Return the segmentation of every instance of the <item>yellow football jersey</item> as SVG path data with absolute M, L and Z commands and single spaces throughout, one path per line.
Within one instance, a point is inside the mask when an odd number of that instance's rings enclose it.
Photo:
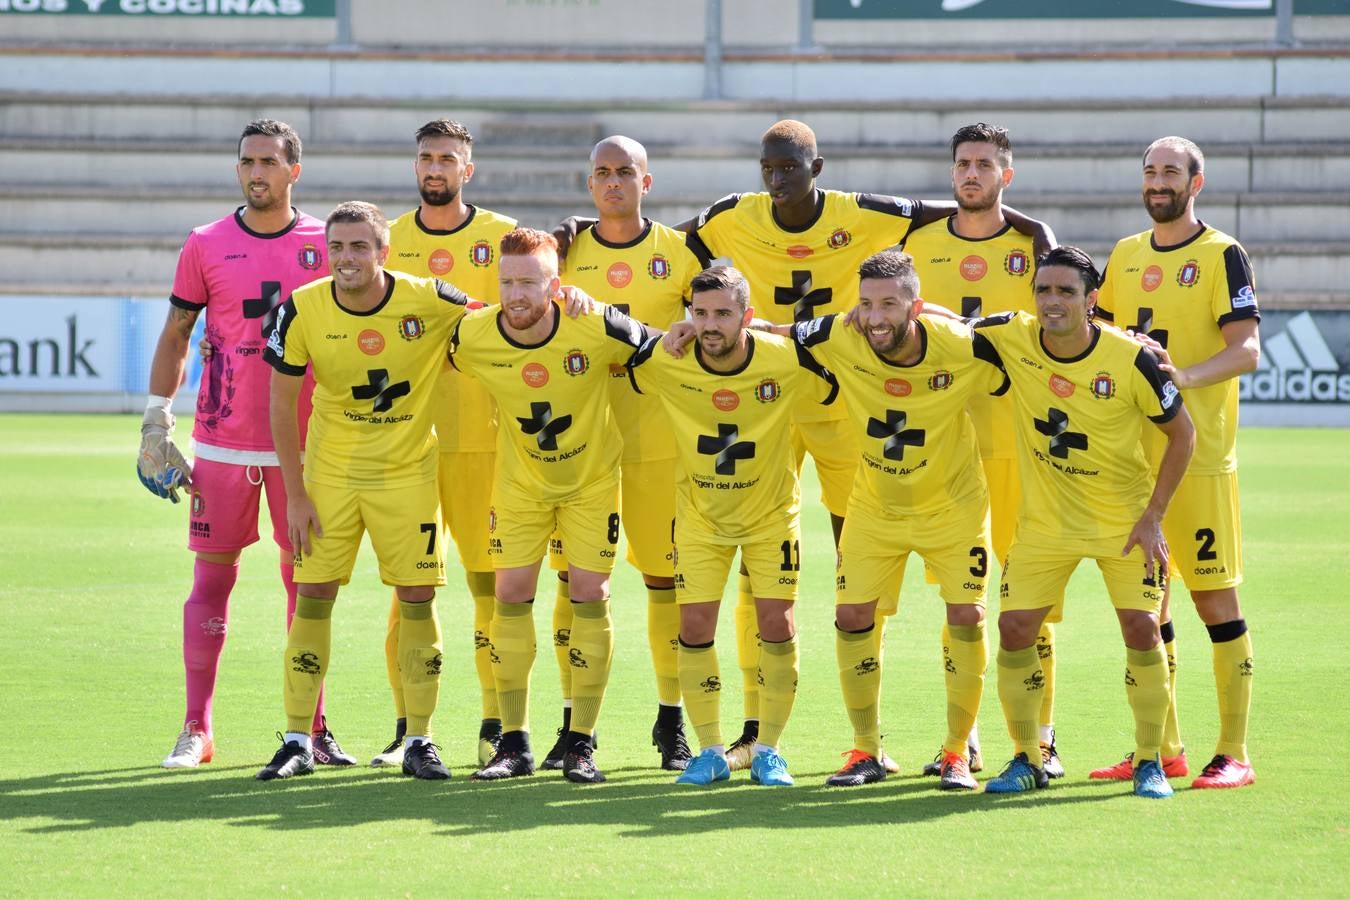
M 676 518 L 682 531 L 692 528 L 714 543 L 739 544 L 774 539 L 784 533 L 784 524 L 797 522 L 800 503 L 795 459 L 787 434 L 794 409 L 814 403 L 832 403 L 839 388 L 833 376 L 804 350 L 772 334 L 750 333 L 751 347 L 745 365 L 731 373 L 718 373 L 705 368 L 696 344 L 680 360 L 669 355 L 653 338 L 629 362 L 637 389 L 660 400 L 672 424 L 682 476 L 676 487 Z
M 688 240 L 705 265 L 715 258 L 726 259 L 747 277 L 751 290 L 751 303 L 757 316 L 782 325 L 805 321 L 823 314 L 848 311 L 858 300 L 858 269 L 863 260 L 877 251 L 897 245 L 905 238 L 923 207 L 918 201 L 879 195 L 818 191 L 818 215 L 801 229 L 785 229 L 775 219 L 772 201 L 768 193 L 732 194 L 707 208 L 697 218 Z M 848 414 L 842 403 L 823 408 L 802 407 L 796 421 L 820 421 L 842 419 Z
M 492 306 L 465 316 L 451 338 L 451 361 L 457 369 L 476 378 L 495 400 L 499 413 L 497 477 L 516 488 L 551 503 L 564 501 L 606 475 L 616 473 L 621 453 L 621 438 L 610 414 L 608 399 L 609 366 L 626 362 L 652 331 L 610 306 L 573 320 L 555 303 L 555 328 L 539 345 L 525 346 L 506 336 L 499 323 L 500 310 Z
M 471 205 L 469 218 L 457 228 L 449 231 L 428 229 L 421 222 L 419 210 L 411 210 L 390 223 L 390 252 L 386 268 L 418 276 L 440 278 L 453 284 L 474 299 L 494 305 L 499 297 L 497 256 L 501 237 L 516 227 L 516 220 Z M 440 452 L 492 452 L 496 446 L 495 411 L 486 390 L 471 379 L 446 366 L 439 377 L 434 414 Z
M 647 220 L 640 237 L 620 245 L 603 240 L 590 223 L 573 240 L 561 273 L 561 279 L 646 324 L 664 330 L 683 317 L 691 280 L 702 268 L 698 258 L 687 248 L 685 235 L 664 225 Z M 671 459 L 675 456 L 674 441 L 667 418 L 655 399 L 636 394 L 630 387 L 626 369 L 616 365 L 611 371 L 610 400 L 613 413 L 623 438 L 623 463 Z
M 1251 266 L 1245 251 L 1232 237 L 1205 226 L 1197 236 L 1171 247 L 1156 247 L 1150 230 L 1121 240 L 1111 252 L 1097 304 L 1102 316 L 1122 328 L 1148 333 L 1166 348 L 1174 364 L 1182 369 L 1211 357 L 1225 347 L 1221 327 L 1229 322 L 1260 317 Z M 1238 423 L 1238 378 L 1205 387 L 1186 389 L 1183 396 L 1196 424 L 1196 446 L 1188 474 L 1221 474 L 1236 470 L 1236 435 Z M 1160 461 L 1165 444 L 1145 432 L 1145 448 L 1155 466 Z
M 967 317 L 980 317 L 1003 311 L 1035 312 L 1033 291 L 1035 258 L 1031 238 L 1016 231 L 1009 225 L 987 239 L 966 239 L 953 232 L 954 217 L 914 230 L 905 240 L 904 249 L 913 256 L 921 287 L 921 296 Z M 991 397 L 977 394 L 972 399 L 969 411 L 974 423 L 982 457 L 986 459 L 1011 459 L 1016 456 L 1012 437 L 1013 407 L 1010 396 Z
M 1182 403 L 1179 393 L 1151 353 L 1110 325 L 1095 325 L 1090 349 L 1072 359 L 1057 359 L 1043 348 L 1039 323 L 1028 313 L 1006 313 L 976 321 L 976 333 L 988 339 L 1000 356 L 1011 381 L 1019 467 L 1024 492 L 1017 525 L 1019 536 L 1087 541 L 1126 536 L 1140 517 L 1152 492 L 1153 478 L 1139 441 L 1145 418 L 1164 423 L 1179 413 Z
M 919 361 L 910 366 L 897 365 L 878 356 L 864 336 L 832 315 L 796 325 L 792 336 L 836 376 L 861 447 L 862 463 L 858 468 L 849 505 L 859 503 L 888 515 L 928 515 L 958 504 L 985 502 L 986 488 L 973 426 L 964 409 L 973 397 L 1005 392 L 1008 385 L 997 354 L 982 335 L 974 334 L 965 322 L 921 315 L 916 324 L 922 348 Z
M 430 409 L 452 329 L 462 316 L 469 298 L 455 287 L 437 280 L 387 271 L 388 290 L 381 304 L 369 312 L 351 312 L 338 303 L 331 276 L 300 288 L 281 306 L 263 356 L 277 371 L 301 377 L 311 361 L 316 382 L 305 457 L 305 477 L 308 482 L 355 489 L 392 488 L 434 483 L 438 469 Z

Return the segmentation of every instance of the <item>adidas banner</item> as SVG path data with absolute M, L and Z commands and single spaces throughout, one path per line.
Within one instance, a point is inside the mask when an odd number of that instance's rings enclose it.
M 1262 352 L 1258 370 L 1240 378 L 1240 393 L 1242 422 L 1252 424 L 1295 424 L 1350 425 L 1350 311 L 1263 310 L 1260 328 Z

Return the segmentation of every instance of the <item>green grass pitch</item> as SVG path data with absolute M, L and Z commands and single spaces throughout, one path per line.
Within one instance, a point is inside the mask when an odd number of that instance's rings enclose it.
M 714 790 L 683 789 L 658 769 L 647 737 L 655 712 L 640 579 L 622 563 L 614 579 L 616 654 L 597 758 L 611 778 L 603 787 L 570 786 L 553 772 L 494 786 L 470 783 L 478 716 L 467 597 L 456 564 L 438 602 L 448 650 L 436 733 L 455 778 L 428 784 L 364 767 L 266 785 L 251 778 L 278 745 L 284 604 L 268 539 L 245 553 L 216 698 L 216 761 L 197 772 L 166 772 L 157 767 L 179 728 L 182 702 L 180 622 L 192 566 L 184 546 L 187 509 L 152 498 L 133 477 L 138 425 L 132 416 L 8 416 L 0 419 L 0 893 L 7 896 L 124 895 L 276 896 L 595 895 L 1114 895 L 1157 891 L 1184 896 L 1347 895 L 1350 800 L 1343 763 L 1350 723 L 1345 670 L 1350 565 L 1350 431 L 1244 429 L 1240 442 L 1247 579 L 1241 593 L 1255 641 L 1257 676 L 1250 742 L 1259 781 L 1232 793 L 1180 790 L 1167 803 L 1135 799 L 1125 785 L 1091 783 L 1085 774 L 1130 750 L 1132 726 L 1122 684 L 1123 648 L 1095 566 L 1083 565 L 1072 583 L 1059 641 L 1058 736 L 1069 776 L 1042 792 L 1016 798 L 942 794 L 916 772 L 940 744 L 945 707 L 940 666 L 940 600 L 911 563 L 900 613 L 889 628 L 883 707 L 886 747 L 906 772 L 867 789 L 825 789 L 822 784 L 851 735 L 839 696 L 832 637 L 832 543 L 809 468 L 804 516 L 800 696 L 782 746 L 799 786 L 778 790 L 753 787 L 744 772 Z M 366 549 L 335 613 L 334 658 L 328 683 L 329 720 L 346 748 L 366 760 L 388 741 L 393 724 L 381 650 L 389 596 Z M 1194 768 L 1209 758 L 1217 728 L 1208 639 L 1181 591 L 1177 605 L 1182 730 Z M 545 581 L 536 617 L 541 639 L 533 686 L 532 730 L 546 748 L 558 723 L 558 688 L 547 636 L 552 587 Z M 980 718 L 989 778 L 1010 754 L 991 667 Z M 730 628 L 722 628 L 725 728 L 734 732 L 741 712 Z

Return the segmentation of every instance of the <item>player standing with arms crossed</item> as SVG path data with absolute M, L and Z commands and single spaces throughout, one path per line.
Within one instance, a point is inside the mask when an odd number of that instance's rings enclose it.
M 302 147 L 299 135 L 286 123 L 261 118 L 247 124 L 240 135 L 236 171 L 245 201 L 232 215 L 192 230 L 180 253 L 167 320 L 154 353 L 138 466 L 139 478 L 151 492 L 178 503 L 177 488 L 187 488 L 190 500 L 189 548 L 196 554 L 192 589 L 183 609 L 183 652 L 186 681 L 186 710 L 182 732 L 162 765 L 166 768 L 194 768 L 213 759 L 214 749 L 212 711 L 218 665 L 228 629 L 228 608 L 242 549 L 256 541 L 260 498 L 265 489 L 287 602 L 288 627 L 296 605 L 291 546 L 287 536 L 282 478 L 268 425 L 269 370 L 261 354 L 276 308 L 299 286 L 327 274 L 323 223 L 292 207 L 292 188 L 300 177 Z M 184 380 L 192 330 L 201 311 L 207 311 L 205 344 L 212 348 L 198 396 L 193 432 L 195 463 L 191 469 L 171 439 L 175 419 L 170 412 L 173 397 Z M 309 730 L 318 762 L 335 765 L 354 765 L 325 725 L 321 691 Z M 307 382 L 299 403 L 300 428 L 307 422 L 311 383 Z

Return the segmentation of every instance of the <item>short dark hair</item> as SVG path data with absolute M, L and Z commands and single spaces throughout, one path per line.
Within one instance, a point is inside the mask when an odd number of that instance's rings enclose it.
M 994 144 L 997 150 L 996 154 L 1001 165 L 1005 167 L 1010 166 L 1012 159 L 1012 150 L 1007 128 L 982 122 L 978 122 L 959 128 L 951 139 L 950 145 L 954 162 L 959 144 L 970 142 L 986 142 Z
M 419 144 L 424 140 L 429 138 L 446 137 L 460 140 L 467 146 L 471 147 L 473 142 L 473 136 L 465 125 L 457 121 L 445 118 L 439 118 L 426 123 L 417 130 L 415 138 Z
M 863 261 L 858 270 L 859 279 L 899 279 L 902 288 L 913 298 L 919 297 L 920 284 L 913 258 L 910 254 L 894 249 L 888 249 L 877 252 Z
M 1050 250 L 1038 258 L 1036 265 L 1037 271 L 1049 266 L 1060 266 L 1076 269 L 1084 286 L 1084 294 L 1090 293 L 1101 285 L 1101 278 L 1090 256 L 1083 249 L 1070 245 L 1061 245 Z
M 239 149 L 242 150 L 242 143 L 245 138 L 256 135 L 279 138 L 283 141 L 286 156 L 288 164 L 295 165 L 301 161 L 302 151 L 302 145 L 300 137 L 293 127 L 286 123 L 271 119 L 264 118 L 251 121 L 244 127 L 239 139 Z
M 713 291 L 728 290 L 732 292 L 733 298 L 743 311 L 749 306 L 749 285 L 744 275 L 734 267 L 725 265 L 716 265 L 704 270 L 695 276 L 691 282 L 691 295 Z
M 1204 171 L 1204 156 L 1197 144 L 1187 138 L 1176 136 L 1167 136 L 1159 138 L 1150 144 L 1143 156 L 1143 162 L 1146 166 L 1149 154 L 1156 148 L 1165 147 L 1182 152 L 1187 156 L 1188 164 L 1188 174 L 1192 177 Z
M 325 233 L 335 223 L 366 223 L 372 226 L 376 234 L 377 246 L 384 247 L 389 245 L 389 225 L 386 217 L 376 205 L 362 201 L 345 201 L 337 205 L 327 217 L 325 228 Z

